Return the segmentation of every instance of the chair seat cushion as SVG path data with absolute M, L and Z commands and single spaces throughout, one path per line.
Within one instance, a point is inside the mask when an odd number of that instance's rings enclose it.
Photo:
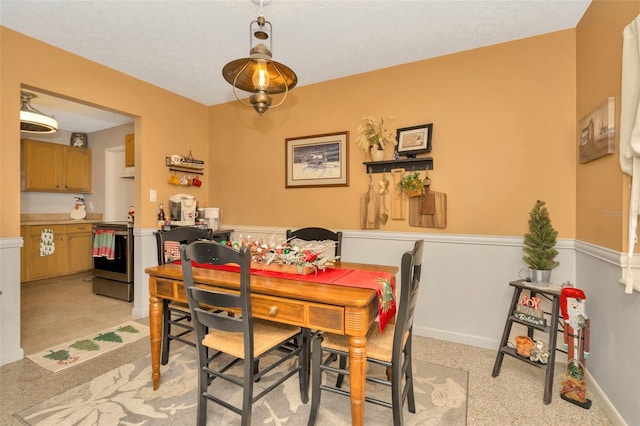
M 394 327 L 390 326 L 386 328 L 384 333 L 381 333 L 378 326 L 374 324 L 369 331 L 367 335 L 366 350 L 367 358 L 374 359 L 387 362 L 391 362 L 392 358 L 392 353 L 394 333 Z M 330 333 L 323 333 L 322 347 L 341 351 L 349 353 L 349 336 L 337 335 Z
M 254 356 L 258 357 L 272 348 L 290 339 L 301 331 L 299 327 L 256 319 L 253 322 L 254 346 Z M 214 329 L 210 329 L 209 333 L 205 336 L 202 342 L 204 346 L 217 350 L 222 351 L 235 357 L 244 359 L 244 338 L 243 333 L 228 332 Z

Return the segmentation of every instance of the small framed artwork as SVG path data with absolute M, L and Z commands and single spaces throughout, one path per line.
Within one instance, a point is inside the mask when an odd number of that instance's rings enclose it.
M 427 153 L 431 152 L 432 146 L 432 141 L 433 123 L 397 129 L 397 139 L 396 152 L 398 156 L 405 156 L 408 158 L 414 158 L 419 154 Z
M 579 162 L 583 164 L 606 155 L 615 153 L 615 97 L 610 97 L 595 108 L 587 115 L 580 119 L 578 136 L 579 140 Z
M 70 145 L 74 147 L 78 147 L 87 148 L 88 146 L 88 135 L 85 133 L 72 133 L 70 139 Z
M 348 164 L 349 131 L 341 132 L 292 138 L 287 138 L 285 148 L 286 179 L 285 188 L 332 187 L 349 186 Z

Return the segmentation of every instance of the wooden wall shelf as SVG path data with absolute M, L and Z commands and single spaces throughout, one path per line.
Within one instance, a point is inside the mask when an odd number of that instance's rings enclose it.
M 398 168 L 403 168 L 407 171 L 433 170 L 433 157 L 425 157 L 423 158 L 413 158 L 393 160 L 363 162 L 367 169 L 367 172 L 378 173 L 389 172 L 393 169 Z
M 203 175 L 205 166 L 204 161 L 200 160 L 196 160 L 190 157 L 186 158 L 184 162 L 178 164 L 174 164 L 171 159 L 171 157 L 166 157 L 165 162 L 170 171 L 181 172 L 193 174 Z
M 170 171 L 183 172 L 181 173 L 193 174 L 202 175 L 205 173 L 204 172 L 192 169 L 187 167 L 173 166 L 169 168 Z

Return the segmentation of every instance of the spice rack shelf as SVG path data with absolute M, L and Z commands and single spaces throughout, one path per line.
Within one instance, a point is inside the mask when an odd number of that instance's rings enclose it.
M 168 169 L 171 171 L 181 172 L 193 174 L 202 175 L 205 173 L 201 171 L 196 171 L 200 169 L 192 169 L 184 167 L 174 166 L 173 166 Z
M 204 161 L 200 160 L 196 160 L 191 158 L 185 158 L 184 162 L 177 164 L 173 163 L 170 157 L 165 157 L 165 164 L 169 169 L 171 171 L 183 172 L 188 173 L 203 175 L 205 166 Z
M 389 172 L 393 169 L 398 168 L 403 168 L 407 171 L 429 170 L 433 170 L 433 157 L 426 157 L 424 158 L 413 158 L 393 160 L 363 162 L 367 169 L 367 171 L 374 173 L 380 173 Z

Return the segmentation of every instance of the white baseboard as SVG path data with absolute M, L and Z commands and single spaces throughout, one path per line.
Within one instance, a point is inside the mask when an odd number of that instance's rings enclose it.
M 446 330 L 437 329 L 426 327 L 415 326 L 415 323 L 413 331 L 415 335 L 432 338 L 440 340 L 463 344 L 474 346 L 486 349 L 491 349 L 496 350 L 499 345 L 499 340 L 490 339 L 472 335 L 453 332 Z
M 3 365 L 8 364 L 12 362 L 18 361 L 24 358 L 24 352 L 22 348 L 18 348 L 10 352 L 0 354 L 0 365 Z

